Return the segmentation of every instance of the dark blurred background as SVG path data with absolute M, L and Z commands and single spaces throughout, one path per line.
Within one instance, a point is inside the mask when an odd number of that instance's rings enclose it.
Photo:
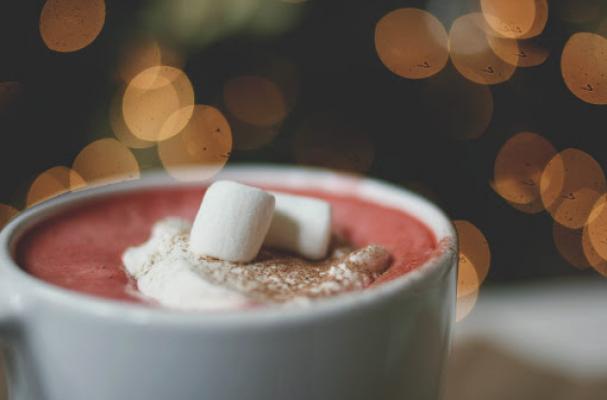
M 106 0 L 102 29 L 95 39 L 78 51 L 55 51 L 41 38 L 41 14 L 45 1 L 5 1 L 0 12 L 0 81 L 7 82 L 0 93 L 0 125 L 2 141 L 0 148 L 0 202 L 22 210 L 31 184 L 42 172 L 56 166 L 70 167 L 83 146 L 101 138 L 115 137 L 107 115 L 113 98 L 125 85 L 119 74 L 136 40 L 155 40 L 172 54 L 171 64 L 184 70 L 192 83 L 197 103 L 211 105 L 222 111 L 231 123 L 234 142 L 229 163 L 260 162 L 329 166 L 379 178 L 416 190 L 437 202 L 453 219 L 468 220 L 483 232 L 491 248 L 491 267 L 486 284 L 573 274 L 598 275 L 591 267 L 583 271 L 572 267 L 560 256 L 553 241 L 553 219 L 547 212 L 531 214 L 516 210 L 490 187 L 498 149 L 517 132 L 530 131 L 545 137 L 558 151 L 571 147 L 580 148 L 604 166 L 607 159 L 605 134 L 606 106 L 587 103 L 573 94 L 564 83 L 560 65 L 563 48 L 569 37 L 577 31 L 600 32 L 607 7 L 601 0 L 548 1 L 548 20 L 540 35 L 532 40 L 550 54 L 539 66 L 519 68 L 504 82 L 484 87 L 479 101 L 473 98 L 479 87 L 457 71 L 452 62 L 427 79 L 408 79 L 391 72 L 378 57 L 375 41 L 376 24 L 389 12 L 403 7 L 418 7 L 436 16 L 448 33 L 454 20 L 468 13 L 481 11 L 478 0 L 328 1 L 235 0 L 119 1 Z M 260 127 L 237 121 L 225 106 L 226 83 L 240 76 L 265 76 L 281 88 L 286 110 L 284 117 Z M 163 167 L 154 146 L 146 149 L 132 149 L 142 171 Z M 55 12 L 96 2 L 56 1 Z M 484 126 L 478 119 L 489 118 L 488 128 L 466 133 L 467 127 Z M 494 105 L 487 116 L 487 92 Z

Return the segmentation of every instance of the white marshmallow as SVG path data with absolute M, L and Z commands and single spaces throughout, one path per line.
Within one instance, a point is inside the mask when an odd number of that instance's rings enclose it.
M 202 256 L 209 256 L 228 261 L 237 262 L 248 262 L 255 258 L 259 251 L 271 223 L 275 202 L 274 196 L 262 190 L 234 182 L 228 181 L 219 181 L 212 184 L 207 190 L 193 225 L 190 235 L 190 250 L 195 254 Z
M 310 259 L 316 260 L 324 258 L 327 254 L 331 236 L 331 207 L 328 202 L 313 198 L 273 192 L 276 202 L 273 219 L 264 243 L 268 246 L 292 251 Z

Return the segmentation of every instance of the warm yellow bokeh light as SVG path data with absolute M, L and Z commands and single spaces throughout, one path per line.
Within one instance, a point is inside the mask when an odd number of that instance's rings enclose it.
M 455 73 L 443 73 L 427 80 L 422 89 L 422 102 L 429 115 L 440 116 L 428 122 L 428 126 L 432 126 L 432 130 L 459 140 L 477 139 L 485 133 L 492 119 L 494 108 L 493 94 L 488 86 L 475 83 L 468 80 Z
M 143 140 L 132 134 L 128 127 L 126 125 L 122 112 L 122 101 L 124 93 L 124 89 L 120 89 L 114 96 L 110 104 L 108 117 L 112 131 L 118 140 L 130 148 L 141 149 L 152 147 L 156 143 L 149 141 Z
M 545 208 L 557 222 L 569 228 L 574 229 L 583 227 L 586 222 L 592 208 L 598 199 L 606 191 L 606 180 L 601 166 L 588 154 L 579 149 L 569 148 L 559 153 L 550 160 L 543 171 L 540 181 L 540 194 Z
M 1 229 L 13 218 L 18 214 L 18 210 L 11 206 L 4 204 L 0 204 L 0 229 Z
M 595 33 L 583 32 L 572 35 L 566 43 L 561 56 L 561 72 L 566 85 L 573 94 L 585 102 L 593 104 L 607 104 L 607 53 L 607 39 Z
M 548 17 L 548 7 L 547 0 L 481 0 L 481 5 L 482 13 L 487 23 L 496 33 L 503 37 L 510 38 L 530 38 L 538 35 L 544 30 Z
M 498 152 L 494 166 L 494 189 L 499 195 L 509 202 L 522 207 L 517 209 L 531 213 L 541 212 L 544 208 L 540 194 L 540 180 L 544 169 L 548 163 L 558 152 L 548 140 L 537 134 L 529 132 L 520 132 L 506 141 Z
M 84 187 L 85 183 L 78 173 L 64 166 L 58 166 L 49 169 L 40 174 L 32 183 L 28 191 L 25 204 L 29 207 L 46 200 L 64 193 Z
M 106 12 L 104 0 L 47 0 L 42 9 L 39 24 L 41 37 L 48 48 L 58 52 L 71 52 L 79 50 L 87 46 L 94 41 L 101 31 L 104 25 Z
M 326 115 L 318 115 L 307 120 L 296 132 L 293 144 L 296 161 L 301 164 L 316 166 L 344 171 L 361 173 L 366 171 L 371 167 L 375 153 L 373 143 L 366 133 L 347 123 L 341 123 Z
M 470 314 L 477 302 L 479 293 L 478 291 L 476 291 L 464 296 L 458 296 L 456 300 L 456 322 L 460 322 L 464 319 Z
M 146 141 L 160 141 L 168 139 L 177 134 L 185 127 L 191 117 L 194 103 L 194 93 L 192 85 L 187 76 L 179 69 L 168 66 L 157 66 L 146 69 L 134 77 L 129 83 L 125 91 L 122 102 L 122 112 L 125 124 L 134 136 Z
M 520 55 L 520 51 L 518 41 L 514 39 L 504 38 L 488 34 L 486 36 L 487 42 L 490 47 L 496 56 L 497 56 L 502 60 L 514 66 L 518 66 L 519 62 Z
M 222 113 L 214 107 L 203 105 L 196 105 L 189 122 L 182 132 L 170 139 L 159 143 L 158 148 L 159 157 L 164 167 L 170 175 L 180 180 L 193 181 L 203 181 L 209 179 L 221 170 L 229 159 L 232 148 L 232 135 L 230 125 Z M 189 112 L 185 110 L 181 112 Z
M 458 296 L 465 296 L 477 291 L 480 286 L 481 282 L 479 281 L 480 277 L 479 277 L 478 273 L 474 267 L 473 262 L 464 254 L 459 254 L 458 271 L 458 280 L 457 285 Z
M 482 17 L 479 13 L 472 13 L 460 17 L 453 22 L 449 35 L 450 55 L 453 63 L 455 67 L 463 76 L 472 81 L 481 84 L 495 84 L 503 82 L 509 79 L 514 74 L 516 67 L 497 56 L 489 44 L 488 36 L 484 21 Z M 512 42 L 512 45 L 516 46 L 516 42 Z
M 469 222 L 464 220 L 457 220 L 452 222 L 457 230 L 459 249 L 458 278 L 457 292 L 459 297 L 467 296 L 477 291 L 485 279 L 489 271 L 491 259 L 490 249 L 487 241 L 484 235 L 476 226 Z
M 223 95 L 224 102 L 228 110 L 233 116 L 246 123 L 257 126 L 268 127 L 279 123 L 287 116 L 287 107 L 285 98 L 279 86 L 269 79 L 259 76 L 241 76 L 229 80 L 224 86 Z
M 414 79 L 426 78 L 440 72 L 445 66 L 448 60 L 448 36 L 442 23 L 431 14 L 423 10 L 412 8 L 401 8 L 393 11 L 384 16 L 377 24 L 375 30 L 375 48 L 380 59 L 387 68 L 395 74 L 405 78 Z
M 599 197 L 602 195 L 603 191 L 596 191 L 591 188 L 585 187 L 581 187 L 569 192 L 565 192 L 560 205 L 548 209 L 554 219 L 562 224 L 571 228 L 579 228 L 583 226 L 588 218 L 593 206 Z
M 602 259 L 607 260 L 607 195 L 602 195 L 597 201 L 593 207 L 585 227 L 588 238 L 593 248 Z
M 509 64 L 520 67 L 531 67 L 540 65 L 545 62 L 549 55 L 549 51 L 547 48 L 540 46 L 532 39 L 522 40 L 503 38 L 497 36 L 487 35 L 489 45 L 497 56 Z
M 519 51 L 518 64 L 519 67 L 532 67 L 537 66 L 542 64 L 546 61 L 550 54 L 549 49 L 538 44 L 535 40 L 531 39 L 525 40 L 518 40 Z
M 586 225 L 583 230 L 582 242 L 584 254 L 592 267 L 596 271 L 603 276 L 607 277 L 607 261 L 599 254 L 594 246 L 590 237 L 589 231 Z M 599 245 L 604 247 L 604 244 Z
M 571 265 L 579 269 L 585 269 L 591 266 L 585 254 L 582 241 L 583 239 L 583 234 L 582 229 L 570 229 L 561 225 L 556 220 L 553 224 L 553 228 L 552 232 L 554 245 L 561 256 L 564 259 Z
M 82 149 L 73 162 L 72 168 L 88 185 L 95 184 L 102 184 L 138 178 L 140 174 L 138 162 L 127 146 L 121 143 L 117 139 L 105 138 L 93 142 Z M 75 182 L 71 180 L 70 184 L 72 188 L 75 188 Z

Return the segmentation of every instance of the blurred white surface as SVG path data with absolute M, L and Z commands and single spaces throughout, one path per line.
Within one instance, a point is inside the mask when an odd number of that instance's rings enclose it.
M 496 288 L 482 288 L 476 305 L 469 316 L 455 325 L 455 345 L 472 340 L 482 340 L 490 342 L 519 357 L 534 364 L 575 377 L 588 379 L 607 376 L 607 280 L 598 277 L 593 279 L 575 280 L 570 279 Z

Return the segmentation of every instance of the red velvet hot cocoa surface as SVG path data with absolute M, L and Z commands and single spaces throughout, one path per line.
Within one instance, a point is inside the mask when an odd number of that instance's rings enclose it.
M 198 188 L 172 188 L 168 189 L 150 189 L 112 195 L 83 203 L 41 223 L 26 233 L 17 245 L 17 260 L 20 266 L 34 276 L 61 287 L 107 298 L 138 302 L 142 301 L 134 292 L 133 286 L 123 269 L 120 256 L 127 247 L 139 244 L 147 240 L 152 225 L 161 218 L 175 216 L 193 220 L 205 191 Z M 351 197 L 342 197 L 306 191 L 296 193 L 325 199 L 331 202 L 333 207 L 333 231 L 358 247 L 370 244 L 383 245 L 392 254 L 392 265 L 374 284 L 400 276 L 426 261 L 436 249 L 437 245 L 435 238 L 428 228 L 414 217 L 394 209 L 387 208 Z

